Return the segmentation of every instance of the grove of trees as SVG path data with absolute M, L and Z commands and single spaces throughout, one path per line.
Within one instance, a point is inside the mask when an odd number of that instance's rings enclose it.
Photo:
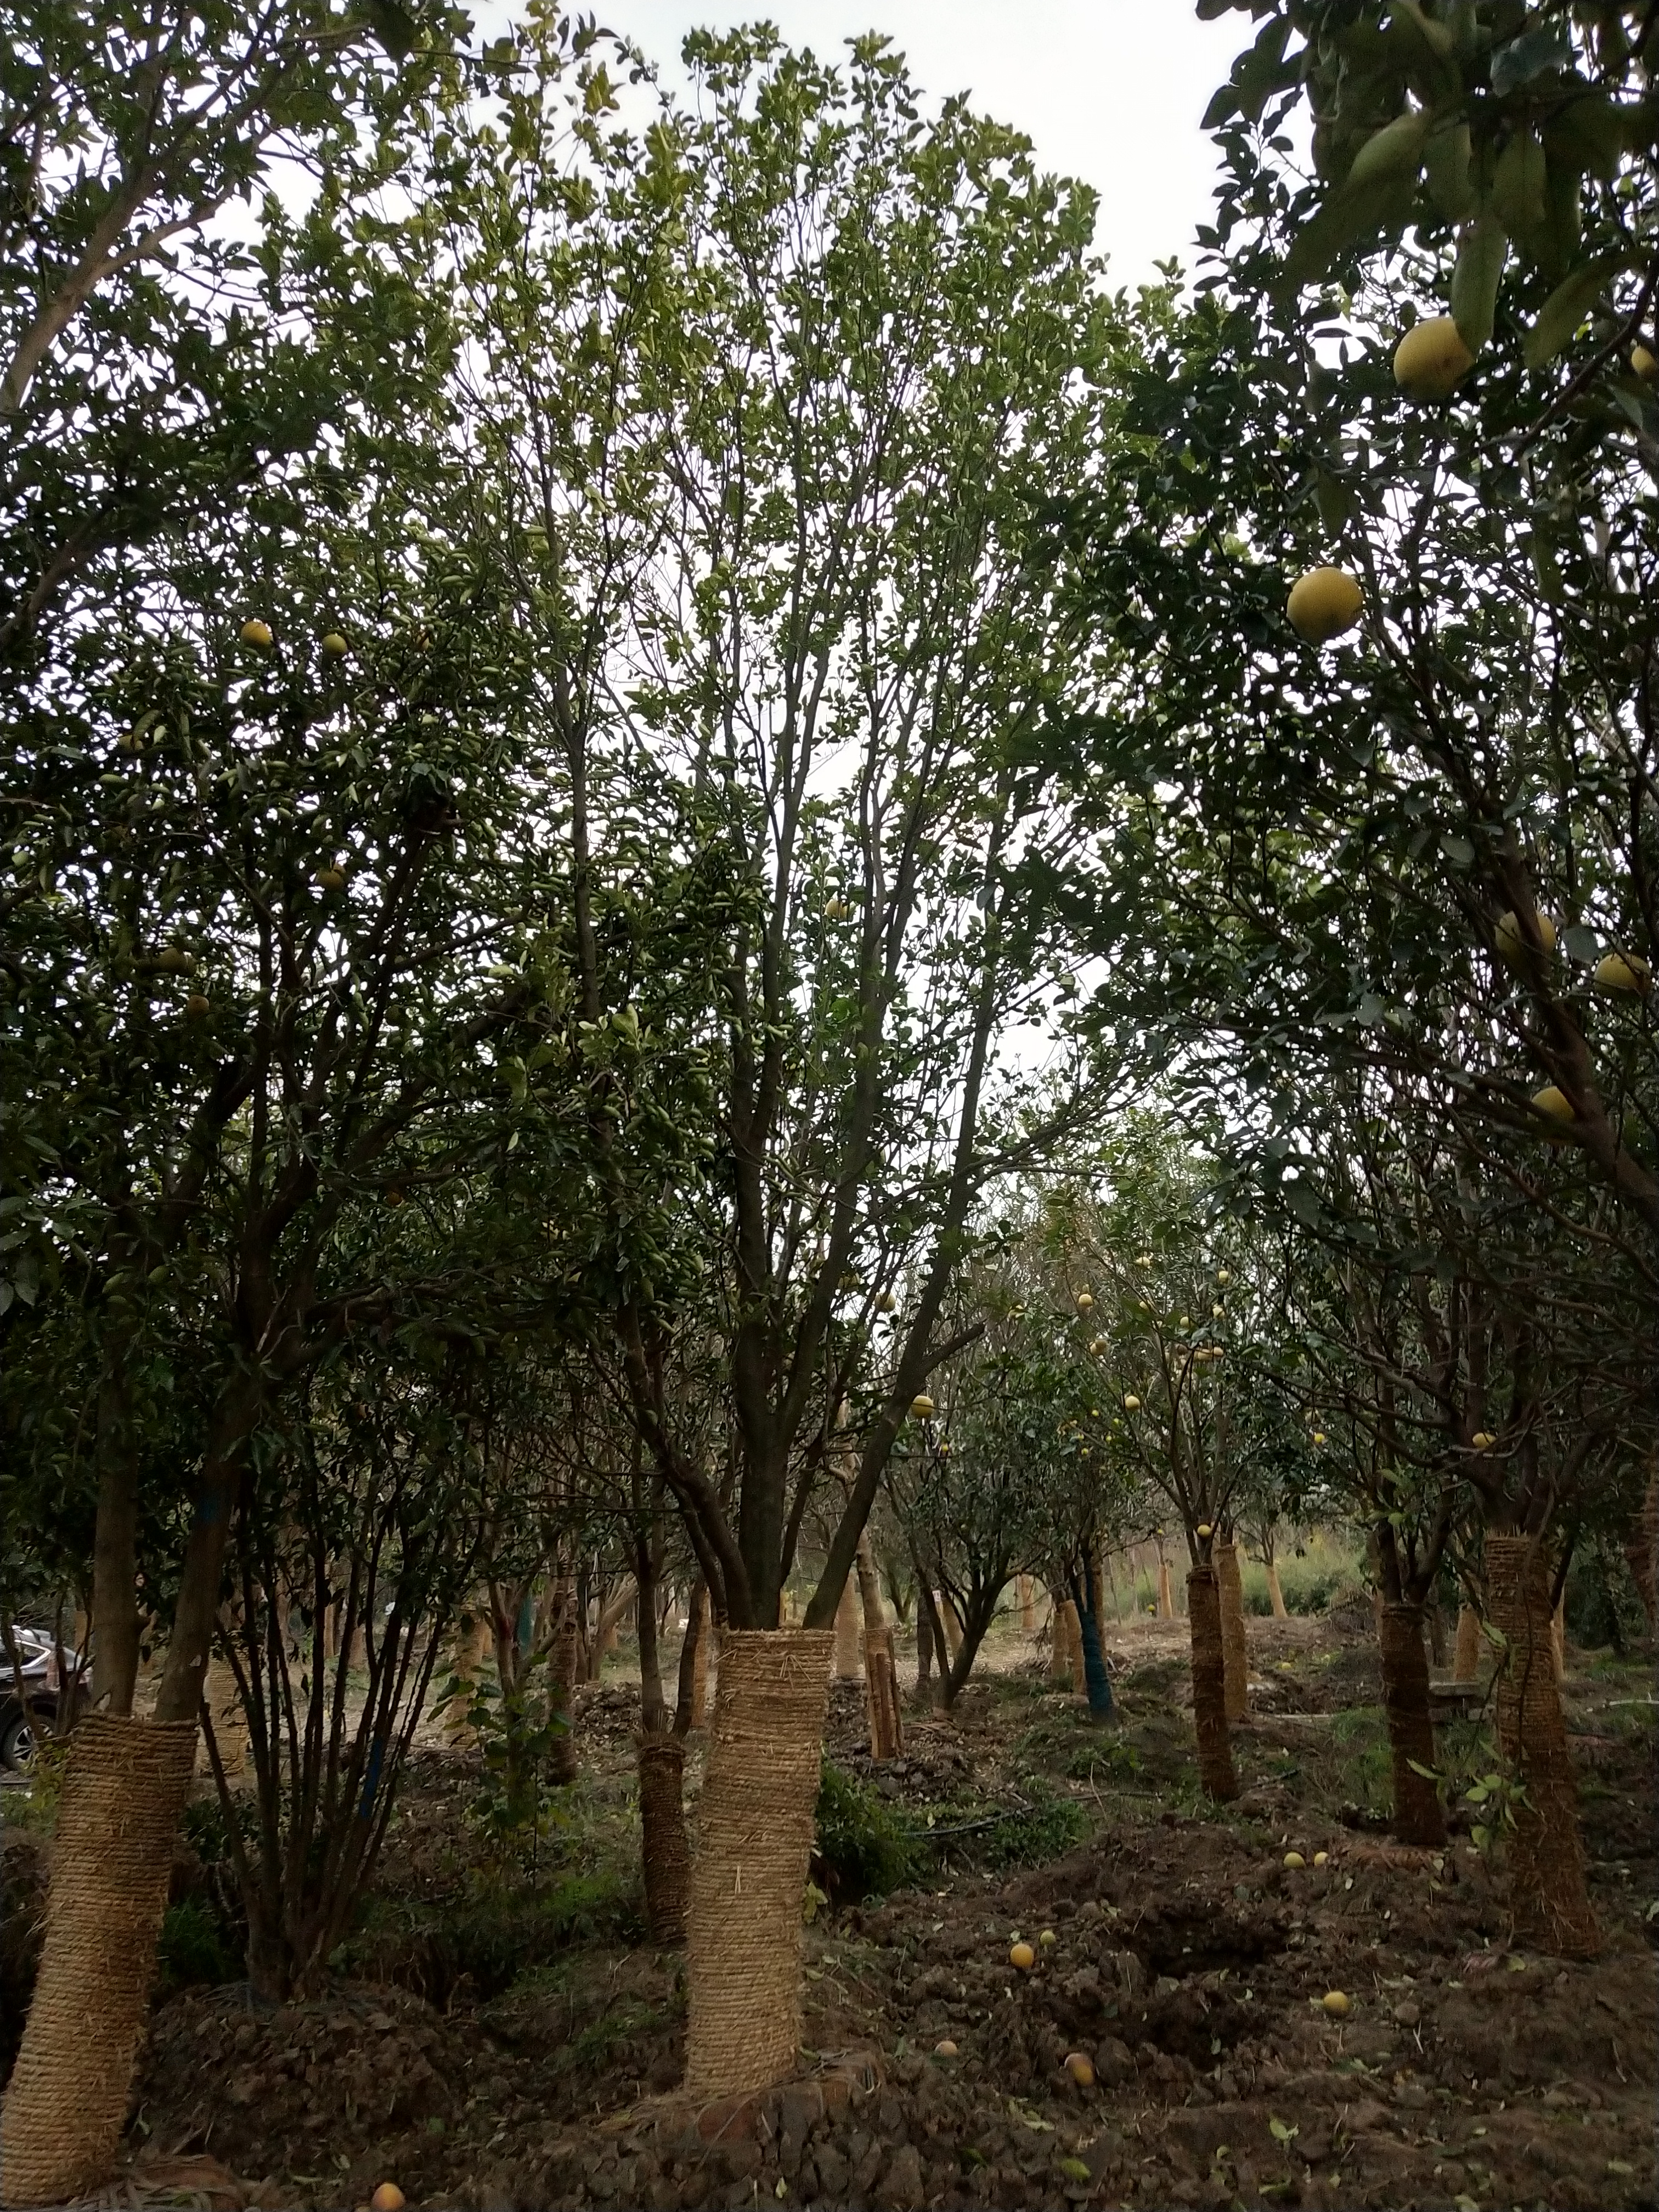
M 836 1620 L 850 1583 L 915 1622 L 949 1707 L 1022 1577 L 1079 1629 L 1079 1692 L 1109 1723 L 1103 1561 L 1154 1535 L 1186 1548 L 1197 1770 L 1224 1802 L 1245 1698 L 1237 1553 L 1317 1517 L 1354 1527 L 1370 1555 L 1399 1838 L 1445 1840 L 1425 1624 L 1460 1590 L 1493 1649 L 1514 1919 L 1547 1953 L 1596 1950 L 1550 1630 L 1571 1559 L 1632 1540 L 1659 1470 L 1659 537 L 1654 9 L 1603 0 L 1237 0 L 1244 52 L 1210 107 L 1224 177 L 1196 270 L 1129 294 L 1096 252 L 1094 197 L 965 100 L 929 103 L 876 33 L 829 61 L 754 28 L 692 35 L 684 100 L 610 32 L 537 6 L 493 42 L 443 5 L 61 9 L 0 7 L 0 1620 L 81 1618 L 87 1711 L 70 1729 L 45 1953 L 0 2130 L 0 2202 L 54 2202 L 106 2179 L 124 2123 L 173 1850 L 198 1753 L 228 1807 L 257 1990 L 312 1991 L 369 1889 L 416 1729 L 437 1710 L 483 1747 L 513 1823 L 574 1770 L 571 1691 L 625 1604 L 639 1626 L 644 1880 L 653 1929 L 688 1950 L 687 2087 L 710 2096 L 787 2078 L 799 2040 L 800 1928 Z M 680 1782 L 714 1644 L 719 1682 L 690 1844 Z M 687 1619 L 678 1681 L 665 1685 L 657 1637 L 673 1604 Z

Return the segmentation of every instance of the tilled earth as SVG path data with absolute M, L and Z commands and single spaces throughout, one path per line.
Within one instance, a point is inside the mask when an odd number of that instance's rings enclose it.
M 1236 1739 L 1245 1795 L 1218 1817 L 1194 1794 L 1179 1642 L 1129 1630 L 1119 1646 L 1120 1725 L 1097 1730 L 1033 1668 L 987 1678 L 951 1720 L 909 1725 L 904 1762 L 873 1778 L 911 1817 L 973 1832 L 1044 1784 L 1087 1814 L 1089 1839 L 1046 1864 L 991 1873 L 941 1855 L 928 1886 L 819 1915 L 807 1929 L 804 2076 L 778 2091 L 697 2111 L 680 2100 L 683 1968 L 623 1926 L 574 1932 L 567 1954 L 489 1992 L 387 1949 L 380 1982 L 344 1982 L 320 2002 L 260 2012 L 244 1987 L 187 1990 L 158 2009 L 139 2091 L 131 2166 L 113 2203 L 351 2206 L 392 2178 L 416 2205 L 716 2207 L 787 2203 L 902 2208 L 1075 2204 L 1631 2208 L 1654 2203 L 1655 1987 L 1648 1905 L 1655 1893 L 1650 1695 L 1636 1669 L 1576 1676 L 1570 1696 L 1605 1954 L 1595 1964 L 1564 1966 L 1510 1944 L 1503 1875 L 1460 1833 L 1441 1854 L 1401 1849 L 1376 1836 L 1377 1742 L 1346 1700 L 1367 1695 L 1367 1654 L 1318 1623 L 1252 1624 L 1253 1717 Z M 431 1751 L 418 1764 L 385 1882 L 439 1899 L 457 1879 L 463 1754 Z M 626 1845 L 632 1695 L 614 1686 L 588 1703 L 582 1737 L 599 1786 L 589 1814 Z M 830 1748 L 845 1767 L 870 1774 L 856 1689 L 836 1686 Z M 1022 1974 L 1008 1958 L 1016 1937 L 1032 1944 L 1036 1964 Z M 1079 2088 L 1065 2062 L 1086 2056 L 1095 2081 Z M 1341 2018 L 1319 2002 L 1334 1989 L 1349 1999 Z

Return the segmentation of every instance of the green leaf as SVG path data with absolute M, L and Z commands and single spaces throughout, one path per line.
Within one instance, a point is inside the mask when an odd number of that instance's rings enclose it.
M 415 17 L 397 0 L 366 0 L 365 12 L 380 44 L 394 61 L 402 62 L 414 48 L 418 28 Z
M 1461 221 L 1473 210 L 1475 198 L 1471 172 L 1471 142 L 1468 123 L 1460 119 L 1432 132 L 1425 148 L 1425 178 L 1430 196 L 1438 212 L 1449 221 Z
M 1270 2131 L 1275 2140 L 1282 2144 L 1288 2144 L 1299 2135 L 1299 2126 L 1286 2124 L 1275 2116 L 1270 2116 L 1269 2123 Z
M 1570 341 L 1588 313 L 1614 274 L 1624 265 L 1626 256 L 1621 252 L 1601 256 L 1570 274 L 1548 296 L 1523 344 L 1523 359 L 1528 368 L 1535 369 L 1547 366 Z
M 1462 228 L 1450 286 L 1450 308 L 1461 336 L 1472 353 L 1478 355 L 1492 338 L 1497 295 L 1507 257 L 1509 240 L 1503 225 L 1492 214 L 1484 214 Z

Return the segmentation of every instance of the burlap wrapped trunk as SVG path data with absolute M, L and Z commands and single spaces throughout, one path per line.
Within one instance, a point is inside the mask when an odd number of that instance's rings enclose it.
M 1236 1545 L 1230 1540 L 1218 1540 L 1213 1545 L 1212 1558 L 1216 1568 L 1220 1597 L 1226 1716 L 1230 1723 L 1244 1719 L 1248 1711 L 1248 1658 L 1241 1577 Z
M 684 1740 L 671 1734 L 641 1735 L 635 1745 L 641 1821 L 643 1878 L 648 1920 L 654 1942 L 665 1947 L 677 1946 L 684 1940 L 690 1882 L 690 1858 L 684 1810 Z
M 1435 1781 L 1419 1769 L 1436 1767 L 1436 1750 L 1429 1698 L 1429 1674 L 1424 1642 L 1421 1604 L 1385 1603 L 1377 1620 L 1385 1712 L 1391 1752 L 1394 1800 L 1393 1832 L 1403 1842 L 1437 1847 L 1447 1840 L 1445 1821 Z
M 74 1733 L 59 1806 L 44 1942 L 33 2002 L 0 2118 L 0 2200 L 7 2208 L 58 2204 L 88 2193 L 108 2179 L 126 2118 L 134 2064 L 145 2027 L 177 1832 L 194 1765 L 198 1726 L 193 1721 L 159 1723 L 94 1714 L 82 1719 Z
M 1585 1958 L 1600 1948 L 1599 1929 L 1588 1893 L 1583 1851 L 1577 1821 L 1577 1796 L 1552 1649 L 1549 1573 L 1541 1547 L 1534 1538 L 1487 1535 L 1486 1552 L 1490 1616 L 1505 1641 L 1498 1675 L 1497 1718 L 1499 1746 L 1507 1767 L 1525 1793 L 1506 1839 L 1516 1939 L 1553 1955 Z
M 833 1641 L 833 1631 L 731 1631 L 723 1637 L 705 1780 L 699 1805 L 688 1926 L 689 2000 L 685 2086 L 689 2094 L 709 2097 L 767 2086 L 793 2073 L 799 2039 L 803 1899 L 811 1851 Z

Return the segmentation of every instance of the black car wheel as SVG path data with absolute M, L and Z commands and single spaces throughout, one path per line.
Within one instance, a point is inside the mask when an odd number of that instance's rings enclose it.
M 26 1710 L 12 1713 L 0 1729 L 0 1764 L 15 1772 L 26 1772 L 32 1765 L 38 1740 L 33 1716 Z

